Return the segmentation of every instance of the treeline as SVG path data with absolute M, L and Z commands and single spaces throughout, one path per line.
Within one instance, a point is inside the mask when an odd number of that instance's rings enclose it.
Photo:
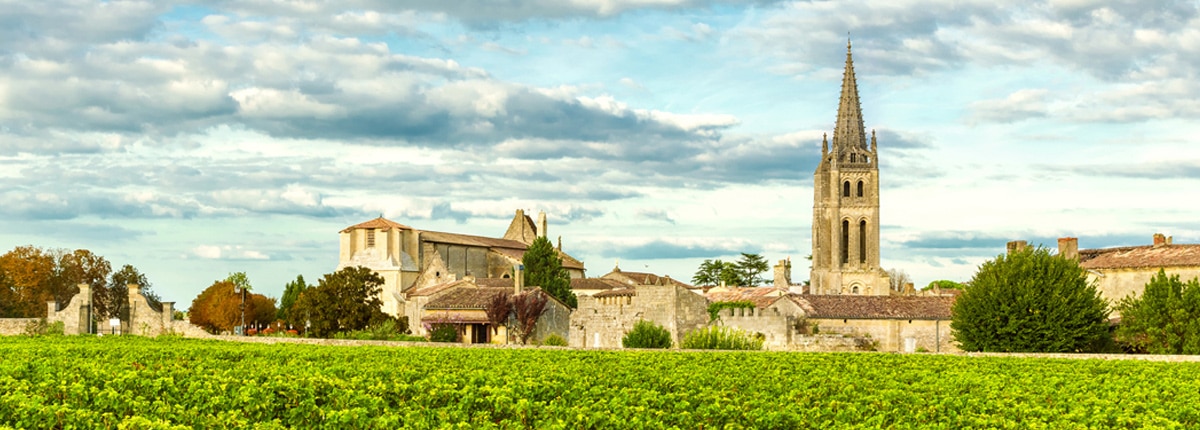
M 90 285 L 93 291 L 92 306 L 96 319 L 118 318 L 127 319 L 129 310 L 127 284 L 137 284 L 141 286 L 141 292 L 153 306 L 160 306 L 160 297 L 154 292 L 148 279 L 132 265 L 126 264 L 114 271 L 112 263 L 103 257 L 85 249 L 43 248 L 27 245 L 18 247 L 0 256 L 0 318 L 43 318 L 47 316 L 47 302 L 68 303 L 79 291 L 78 285 L 82 283 Z

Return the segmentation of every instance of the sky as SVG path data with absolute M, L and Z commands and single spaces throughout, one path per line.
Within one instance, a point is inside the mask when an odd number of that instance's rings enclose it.
M 822 136 L 833 131 L 847 42 L 851 38 L 865 125 L 878 133 L 881 186 L 881 266 L 907 272 L 918 287 L 937 279 L 965 281 L 1011 239 L 1055 247 L 1058 236 L 1078 237 L 1081 249 L 1149 244 L 1154 232 L 1173 236 L 1176 243 L 1200 243 L 1200 3 L 1193 1 L 985 1 L 517 0 L 181 1 L 0 0 L 0 247 L 83 248 L 145 272 L 162 299 L 187 305 L 202 289 L 231 272 L 245 271 L 257 291 L 277 297 L 297 274 L 312 283 L 338 266 L 338 230 L 381 215 L 414 228 L 500 237 L 517 209 L 547 212 L 550 234 L 595 277 L 619 267 L 689 280 L 703 259 L 735 260 L 741 251 L 794 262 L 793 282 L 808 280 L 813 176 Z

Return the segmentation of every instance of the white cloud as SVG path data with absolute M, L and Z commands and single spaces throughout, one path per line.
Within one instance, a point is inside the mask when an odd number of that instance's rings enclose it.
M 269 256 L 259 251 L 246 249 L 239 245 L 199 245 L 192 249 L 192 256 L 203 259 L 220 260 L 270 260 Z

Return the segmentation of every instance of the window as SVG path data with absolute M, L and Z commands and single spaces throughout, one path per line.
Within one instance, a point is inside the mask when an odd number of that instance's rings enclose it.
M 842 224 L 841 256 L 841 263 L 844 264 L 848 263 L 849 235 L 849 220 L 844 220 Z
M 849 181 L 845 181 L 843 187 L 843 197 L 849 197 L 850 195 L 850 188 L 851 186 Z
M 856 154 L 853 154 L 853 152 L 850 156 L 850 161 L 852 162 L 856 162 Z
M 859 224 L 859 230 L 858 234 L 859 244 L 859 257 L 860 263 L 866 263 L 867 259 L 866 241 L 866 232 L 867 222 L 863 219 Z
M 864 193 L 864 182 L 860 180 L 857 184 L 857 197 L 863 197 Z
M 375 247 L 375 230 L 369 229 L 366 233 L 366 247 L 371 248 Z
M 853 286 L 852 289 L 852 294 L 856 294 L 855 295 L 859 294 L 859 287 L 857 286 Z

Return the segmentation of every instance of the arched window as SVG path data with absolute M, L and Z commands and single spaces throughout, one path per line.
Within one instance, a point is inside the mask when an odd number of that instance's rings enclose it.
M 843 196 L 845 197 L 849 197 L 850 195 L 850 190 L 851 186 L 849 181 L 845 181 L 847 182 L 844 182 L 843 191 Z
M 852 154 L 854 153 L 850 154 L 850 161 L 852 162 L 856 162 L 856 154 Z
M 869 156 L 863 156 L 863 162 L 865 163 L 869 163 L 870 161 L 870 160 Z
M 860 180 L 857 184 L 857 197 L 863 197 L 864 193 L 864 182 Z
M 859 287 L 857 286 L 853 286 L 852 289 L 852 294 L 856 294 L 855 295 L 859 294 Z
M 842 224 L 841 257 L 841 263 L 844 264 L 848 263 L 849 238 L 849 220 L 844 220 Z
M 867 255 L 866 244 L 867 244 L 866 235 L 867 222 L 863 219 L 859 224 L 859 230 L 858 234 L 859 242 L 859 257 L 860 263 L 866 263 L 867 259 Z

